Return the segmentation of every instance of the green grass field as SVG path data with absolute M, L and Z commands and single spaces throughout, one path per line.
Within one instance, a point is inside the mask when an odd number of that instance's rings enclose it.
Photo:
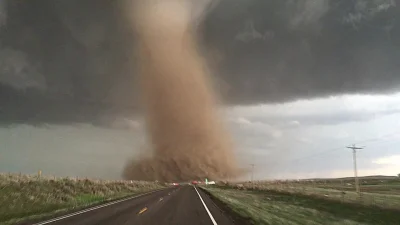
M 237 183 L 227 183 L 222 185 L 225 186 L 241 189 L 251 189 L 267 191 L 276 191 L 284 193 L 297 194 L 313 196 L 329 200 L 339 201 L 343 203 L 354 203 L 369 206 L 376 206 L 381 208 L 394 209 L 400 210 L 400 179 L 396 177 L 387 177 L 378 176 L 374 177 L 365 177 L 360 179 L 361 187 L 360 185 L 361 194 L 355 193 L 354 178 L 330 179 L 321 179 L 293 181 L 259 181 L 252 183 L 247 182 Z
M 383 208 L 400 209 L 400 195 L 396 194 L 384 194 L 372 192 L 363 192 L 359 195 L 352 189 L 347 190 L 343 191 L 336 189 L 332 189 L 325 186 L 321 187 L 305 186 L 297 186 L 293 186 L 275 187 L 270 187 L 266 186 L 256 187 L 256 189 L 261 190 L 275 190 L 281 192 L 289 193 L 306 195 L 315 196 L 326 199 L 350 203 L 354 203 L 373 206 L 377 206 Z
M 400 210 L 383 209 L 373 206 L 368 206 L 356 203 L 351 203 L 343 202 L 311 196 L 293 193 L 287 193 L 270 190 L 238 190 L 227 186 L 221 187 L 207 187 L 206 190 L 210 192 L 213 196 L 220 200 L 241 216 L 250 220 L 253 224 L 262 225 L 274 225 L 278 224 L 293 225 L 314 225 L 318 224 L 329 225 L 341 225 L 345 224 L 350 225 L 381 225 L 398 225 L 400 221 Z
M 395 183 L 393 184 L 382 184 L 384 185 L 379 184 L 375 184 L 371 185 L 367 184 L 364 184 L 360 186 L 361 191 L 367 193 L 390 194 L 395 195 L 400 195 L 400 183 Z M 348 186 L 336 184 L 337 185 L 325 184 L 315 185 L 316 187 L 321 188 L 330 189 L 334 189 L 344 191 L 354 191 L 354 186 Z M 311 186 L 313 185 L 309 185 L 307 186 Z
M 163 185 L 153 182 L 107 181 L 84 179 L 80 180 L 65 178 L 39 178 L 35 176 L 0 174 L 0 224 L 11 224 L 21 220 L 29 219 L 47 215 L 53 213 L 87 206 L 109 200 L 145 192 L 162 188 Z
M 365 193 L 374 193 L 394 195 L 400 195 L 400 178 L 391 176 L 371 176 L 367 177 L 359 177 L 360 187 L 361 191 Z M 297 182 L 290 181 L 285 183 L 289 185 L 294 186 L 313 187 L 329 189 L 334 189 L 342 191 L 355 191 L 354 178 L 338 178 L 336 179 L 324 179 L 304 180 Z

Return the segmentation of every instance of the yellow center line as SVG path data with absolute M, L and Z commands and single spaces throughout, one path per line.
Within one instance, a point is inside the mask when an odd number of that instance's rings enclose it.
M 146 207 L 144 208 L 143 209 L 139 211 L 138 215 L 142 214 L 143 213 L 149 209 Z

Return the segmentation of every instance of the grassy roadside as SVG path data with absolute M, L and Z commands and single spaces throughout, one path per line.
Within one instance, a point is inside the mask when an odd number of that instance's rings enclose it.
M 400 211 L 391 210 L 355 204 L 342 203 L 325 199 L 315 198 L 311 196 L 290 194 L 291 193 L 282 193 L 271 191 L 261 191 L 239 190 L 228 188 L 221 189 L 221 188 L 214 187 L 205 189 L 213 195 L 213 196 L 229 206 L 234 212 L 258 225 L 281 224 L 293 225 L 306 224 L 340 225 L 344 224 L 349 225 L 381 225 L 395 225 L 399 224 L 400 218 Z
M 244 190 L 254 190 L 276 192 L 280 192 L 295 195 L 307 195 L 313 197 L 318 197 L 334 201 L 339 201 L 344 203 L 357 204 L 368 206 L 372 206 L 388 209 L 400 210 L 400 194 L 397 192 L 393 192 L 392 186 L 379 187 L 382 189 L 380 193 L 374 192 L 376 191 L 369 192 L 363 187 L 361 194 L 357 194 L 353 189 L 340 190 L 336 187 L 331 185 L 309 185 L 300 183 L 292 182 L 269 183 L 265 182 L 256 182 L 253 184 L 247 182 L 245 183 L 226 183 L 218 185 L 221 188 L 230 188 Z M 395 187 L 398 184 L 394 184 Z M 387 192 L 383 192 L 384 189 Z
M 80 180 L 66 178 L 58 179 L 51 179 L 16 175 L 0 174 L 0 224 L 13 224 L 28 219 L 33 219 L 44 216 L 48 216 L 52 214 L 84 207 L 109 200 L 133 195 L 162 188 L 162 185 L 154 182 L 124 181 L 104 181 L 84 179 Z

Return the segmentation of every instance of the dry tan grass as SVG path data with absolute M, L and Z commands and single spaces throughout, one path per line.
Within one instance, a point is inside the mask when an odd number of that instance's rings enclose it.
M 260 225 L 279 224 L 304 225 L 302 224 L 319 225 L 340 225 L 344 224 L 351 225 L 380 225 L 399 224 L 400 218 L 400 214 L 398 210 L 384 209 L 379 209 L 375 207 L 358 204 L 349 204 L 317 197 L 284 192 L 270 191 L 240 190 L 225 186 L 225 188 L 211 187 L 206 188 L 213 196 L 229 206 L 231 209 L 242 217 L 247 219 L 254 224 Z
M 85 206 L 94 203 L 125 196 L 157 189 L 161 188 L 165 185 L 156 182 L 134 181 L 117 181 L 97 180 L 68 178 L 40 177 L 33 175 L 5 174 L 0 174 L 0 223 L 10 220 L 24 218 L 35 215 L 43 214 L 62 209 L 68 209 Z
M 309 196 L 346 203 L 353 203 L 368 206 L 376 206 L 381 208 L 396 209 L 400 209 L 400 194 L 385 194 L 369 192 L 361 192 L 360 196 L 354 190 L 345 190 L 345 191 L 336 189 L 331 186 L 321 183 L 317 183 L 290 181 L 257 181 L 253 183 L 249 182 L 236 182 L 232 183 L 226 182 L 221 182 L 217 185 L 222 188 L 231 188 L 241 190 L 252 190 L 270 192 L 284 193 L 288 194 Z M 391 188 L 388 185 L 387 188 Z

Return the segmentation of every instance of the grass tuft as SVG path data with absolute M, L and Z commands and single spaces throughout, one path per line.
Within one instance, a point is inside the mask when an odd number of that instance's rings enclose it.
M 378 225 L 392 225 L 399 224 L 400 218 L 400 210 L 379 208 L 375 206 L 359 204 L 355 202 L 342 202 L 331 199 L 325 199 L 317 196 L 313 196 L 296 193 L 281 192 L 274 190 L 239 190 L 235 188 L 226 186 L 220 187 L 207 187 L 206 190 L 212 195 L 231 208 L 235 213 L 239 214 L 242 218 L 246 218 L 254 224 L 260 225 L 279 224 L 297 225 L 304 224 L 317 225 L 321 224 L 326 225 L 336 225 L 340 224 L 357 225 L 365 224 Z
M 162 188 L 162 184 L 154 182 L 134 181 L 113 181 L 82 179 L 60 178 L 49 178 L 25 175 L 9 174 L 0 174 L 0 224 L 5 224 L 36 217 L 39 215 L 47 215 L 52 212 L 73 209 L 87 206 L 104 201 Z

